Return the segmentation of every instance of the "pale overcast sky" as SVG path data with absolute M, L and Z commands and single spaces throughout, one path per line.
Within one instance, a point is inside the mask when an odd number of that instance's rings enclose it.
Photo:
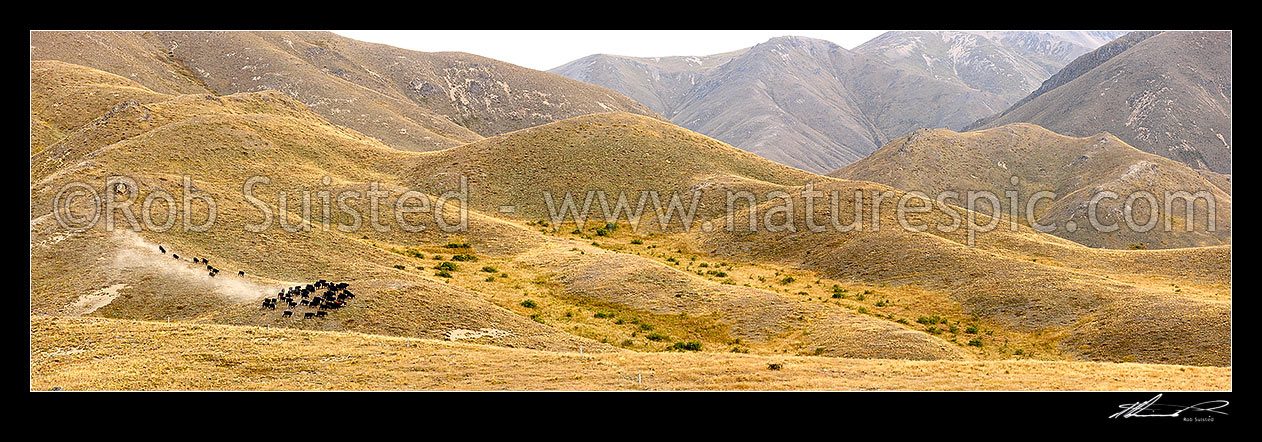
M 579 58 L 596 53 L 643 57 L 690 55 L 708 55 L 749 47 L 774 37 L 793 35 L 827 40 L 849 49 L 885 32 L 878 30 L 715 30 L 693 31 L 651 30 L 647 31 L 609 30 L 580 31 L 576 30 L 539 30 L 491 31 L 469 30 L 374 30 L 358 31 L 341 30 L 332 32 L 357 40 L 386 44 L 406 49 L 429 52 L 446 51 L 457 51 L 475 54 L 539 70 L 547 70 Z

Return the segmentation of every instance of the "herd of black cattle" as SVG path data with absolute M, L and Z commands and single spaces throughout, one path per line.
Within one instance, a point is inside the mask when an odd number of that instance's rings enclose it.
M 210 265 L 208 259 L 204 258 L 197 258 L 195 257 L 191 259 L 193 263 L 207 264 L 206 268 L 210 277 L 216 277 L 220 270 Z M 166 249 L 162 246 L 157 247 L 161 253 L 166 254 Z M 179 254 L 172 253 L 173 259 L 180 260 Z M 244 271 L 239 271 L 237 275 L 242 277 L 245 275 Z
M 303 319 L 322 318 L 328 316 L 326 311 L 341 308 L 356 296 L 348 290 L 349 283 L 334 283 L 321 279 L 312 284 L 296 286 L 278 292 L 277 296 L 263 299 L 261 305 L 261 309 L 275 310 L 278 302 L 283 302 L 290 308 L 282 311 L 282 317 L 288 318 L 293 317 L 294 313 L 293 309 L 300 306 L 306 309 L 318 309 L 314 312 L 309 311 L 304 312 Z M 201 264 L 206 264 L 210 277 L 215 277 L 220 270 L 210 265 L 207 259 L 194 257 L 191 262 Z M 168 251 L 162 246 L 158 246 L 159 251 L 165 255 Z M 239 271 L 237 276 L 244 277 L 244 271 Z M 172 253 L 173 258 L 180 260 L 179 255 Z M 323 289 L 321 293 L 316 292 Z
M 276 297 L 266 298 L 262 301 L 261 308 L 275 310 L 278 302 L 284 302 L 289 308 L 282 312 L 282 317 L 292 317 L 294 313 L 293 309 L 300 306 L 307 309 L 318 309 L 314 312 L 308 311 L 303 314 L 303 319 L 320 318 L 326 317 L 328 310 L 335 310 L 344 306 L 356 296 L 349 291 L 347 283 L 333 283 L 322 279 L 312 284 L 291 287 L 278 293 Z

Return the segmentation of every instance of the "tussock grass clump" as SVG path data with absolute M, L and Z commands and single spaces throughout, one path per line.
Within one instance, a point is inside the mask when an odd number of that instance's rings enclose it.
M 457 271 L 457 266 L 455 263 L 448 261 L 444 261 L 434 267 L 434 269 L 439 270 L 451 272 Z

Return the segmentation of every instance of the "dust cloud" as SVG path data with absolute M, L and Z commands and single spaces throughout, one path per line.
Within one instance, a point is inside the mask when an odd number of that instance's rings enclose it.
M 179 254 L 179 251 L 168 249 L 166 254 L 159 252 L 158 245 L 146 241 L 136 233 L 128 230 L 123 230 L 115 233 L 115 240 L 119 246 L 112 262 L 114 268 L 118 270 L 139 270 L 176 280 L 201 292 L 212 293 L 230 300 L 239 302 L 259 299 L 281 290 L 282 286 L 272 287 L 237 277 L 236 272 L 224 268 L 219 276 L 209 277 L 204 265 L 190 263 L 191 257 L 181 256 L 180 260 L 172 259 L 171 252 Z

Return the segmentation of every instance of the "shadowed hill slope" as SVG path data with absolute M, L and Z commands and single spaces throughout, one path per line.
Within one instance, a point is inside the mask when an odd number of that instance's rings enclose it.
M 696 247 L 718 259 L 747 259 L 813 270 L 825 277 L 923 288 L 943 293 L 963 307 L 965 313 L 1010 329 L 1044 334 L 1063 352 L 1082 355 L 1092 359 L 1230 365 L 1230 295 L 1222 296 L 1224 287 L 1229 292 L 1230 248 L 1188 248 L 1183 269 L 1211 266 L 1212 280 L 1199 283 L 1195 294 L 1170 289 L 1185 282 L 1181 272 L 1159 268 L 1160 254 L 1139 254 L 1147 251 L 1098 251 L 1022 227 L 1011 232 L 1002 219 L 997 230 L 977 234 L 970 248 L 966 228 L 943 232 L 937 229 L 951 224 L 946 213 L 950 207 L 934 205 L 928 213 L 909 215 L 907 225 L 927 228 L 922 232 L 904 230 L 894 215 L 901 192 L 866 182 L 836 181 L 815 188 L 824 193 L 838 192 L 838 211 L 832 205 L 816 204 L 815 224 L 828 227 L 835 216 L 844 225 L 862 214 L 862 227 L 848 232 L 826 227 L 823 231 L 807 231 L 799 221 L 796 229 L 749 231 L 743 224 L 750 209 L 744 209 L 733 217 L 738 223 L 731 229 L 722 224 L 709 232 L 695 232 Z M 796 195 L 790 210 L 798 221 L 808 219 L 804 198 Z M 783 201 L 769 201 L 756 208 L 760 217 L 769 216 L 773 207 L 785 207 Z M 863 192 L 862 211 L 852 212 L 857 192 Z M 1160 311 L 1179 321 L 1150 320 Z M 1118 253 L 1133 253 L 1127 265 L 1117 259 Z M 1111 258 L 1111 264 L 1092 263 L 1096 255 Z M 877 204 L 877 193 L 892 192 Z M 979 214 L 978 225 L 989 220 Z M 1095 321 L 1106 316 L 1112 321 Z
M 958 133 L 947 130 L 923 130 L 895 140 L 868 157 L 830 174 L 839 178 L 877 182 L 908 191 L 915 190 L 934 196 L 949 190 L 958 193 L 953 201 L 962 201 L 968 191 L 986 191 L 998 197 L 1004 213 L 1013 213 L 1008 191 L 1018 192 L 1017 217 L 1055 228 L 1050 233 L 1093 247 L 1122 248 L 1141 246 L 1148 248 L 1171 248 L 1231 244 L 1231 195 L 1199 172 L 1174 161 L 1142 152 L 1107 134 L 1078 138 L 1062 136 L 1032 124 L 1012 124 L 982 131 Z M 1210 230 L 1205 199 L 1197 199 L 1193 219 L 1186 214 L 1182 198 L 1169 214 L 1165 207 L 1165 197 L 1181 191 L 1193 194 L 1206 191 L 1215 203 L 1215 226 Z M 1125 223 L 1124 212 L 1133 214 L 1134 222 L 1142 226 L 1149 222 L 1147 198 L 1128 205 L 1127 198 L 1137 192 L 1150 192 L 1158 203 L 1152 212 L 1161 221 L 1152 231 L 1136 231 Z M 1098 203 L 1097 220 L 1105 226 L 1118 226 L 1119 230 L 1106 232 L 1093 228 L 1088 217 L 1089 202 L 1102 192 L 1114 192 L 1118 197 L 1103 199 Z M 1026 211 L 1034 193 L 1048 191 L 1056 196 L 1036 204 L 1029 220 Z M 1070 232 L 1065 227 L 1069 221 L 1080 227 Z

